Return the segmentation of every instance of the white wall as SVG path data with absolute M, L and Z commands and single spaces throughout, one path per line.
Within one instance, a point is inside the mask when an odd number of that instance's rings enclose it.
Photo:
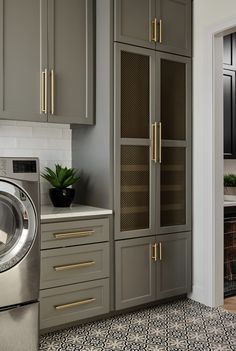
M 59 163 L 65 166 L 71 167 L 72 162 L 71 158 L 71 134 L 70 125 L 66 124 L 53 124 L 30 122 L 21 122 L 0 120 L 0 157 L 39 157 L 40 161 L 40 168 L 42 171 L 45 166 L 54 167 L 54 163 Z M 48 196 L 48 192 L 49 184 L 45 180 L 41 178 L 41 203 L 44 204 L 50 203 L 50 200 Z
M 193 289 L 192 298 L 212 307 L 223 303 L 223 282 L 223 251 L 221 246 L 223 242 L 223 130 L 223 108 L 222 85 L 217 74 L 222 74 L 221 70 L 215 75 L 215 65 L 219 65 L 220 57 L 215 62 L 214 51 L 218 46 L 222 51 L 222 40 L 214 40 L 214 33 L 219 33 L 236 25 L 236 0 L 193 0 L 193 26 L 194 30 L 193 41 L 193 157 Z M 221 85 L 221 90 L 215 90 L 214 85 L 216 77 L 218 81 L 218 89 Z M 219 104 L 215 110 L 215 103 Z

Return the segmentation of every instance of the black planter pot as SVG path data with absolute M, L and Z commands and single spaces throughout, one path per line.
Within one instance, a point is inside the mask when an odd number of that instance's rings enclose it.
M 49 189 L 49 194 L 54 207 L 70 207 L 75 195 L 75 189 L 71 188 L 60 189 L 58 188 L 53 188 Z

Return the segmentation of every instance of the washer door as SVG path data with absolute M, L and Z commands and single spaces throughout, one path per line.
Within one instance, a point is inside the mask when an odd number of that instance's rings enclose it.
M 29 196 L 18 186 L 9 182 L 1 180 L 0 183 L 0 272 L 3 272 L 15 266 L 28 252 L 35 238 L 37 227 L 37 216 Z

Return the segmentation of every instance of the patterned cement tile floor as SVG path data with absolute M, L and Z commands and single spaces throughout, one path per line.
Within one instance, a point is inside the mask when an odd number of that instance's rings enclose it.
M 225 311 L 221 308 L 213 309 L 187 299 L 186 299 L 125 314 L 97 322 L 93 322 L 80 326 L 74 327 L 57 332 L 47 334 L 41 337 L 40 347 L 40 351 L 100 351 L 104 350 L 127 351 L 149 351 L 200 350 L 214 350 L 221 351 L 236 350 L 236 315 Z

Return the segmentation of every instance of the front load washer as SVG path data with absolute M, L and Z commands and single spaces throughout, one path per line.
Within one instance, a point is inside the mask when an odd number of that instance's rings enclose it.
M 0 158 L 0 351 L 34 351 L 38 350 L 39 321 L 39 304 L 40 258 L 40 202 L 39 179 L 39 166 L 38 159 L 32 158 Z

